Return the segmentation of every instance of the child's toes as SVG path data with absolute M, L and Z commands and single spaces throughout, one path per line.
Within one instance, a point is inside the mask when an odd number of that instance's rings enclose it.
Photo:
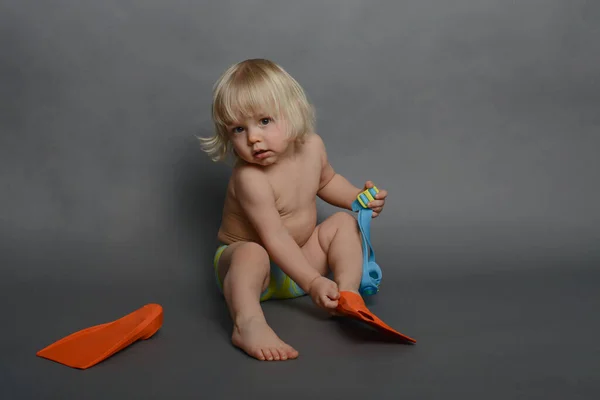
M 281 360 L 286 360 L 288 359 L 287 350 L 286 352 L 285 348 L 282 347 L 278 349 L 278 352 Z
M 273 356 L 269 348 L 263 348 L 262 351 L 264 355 L 266 360 L 273 360 Z
M 259 348 L 255 350 L 250 352 L 250 354 L 259 360 L 263 360 L 263 362 L 266 358 L 262 350 L 262 349 Z
M 280 360 L 282 358 L 280 352 L 278 348 L 271 348 L 271 352 L 274 358 L 274 360 Z
M 284 347 L 284 349 L 283 351 L 285 352 L 288 359 L 293 359 L 298 357 L 298 351 L 288 345 L 289 346 Z

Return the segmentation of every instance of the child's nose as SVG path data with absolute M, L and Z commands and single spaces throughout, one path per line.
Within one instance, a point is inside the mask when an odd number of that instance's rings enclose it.
M 250 128 L 248 132 L 248 140 L 252 143 L 254 143 L 262 139 L 262 137 L 259 129 L 254 128 Z

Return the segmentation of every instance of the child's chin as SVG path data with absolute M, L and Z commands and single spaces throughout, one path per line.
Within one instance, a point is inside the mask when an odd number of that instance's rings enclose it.
M 254 164 L 264 166 L 270 165 L 274 163 L 277 159 L 275 155 L 271 155 L 271 156 L 264 158 L 254 158 L 251 162 Z
M 268 166 L 273 164 L 276 162 L 276 158 L 274 157 L 269 157 L 269 158 L 256 161 L 256 164 L 259 165 L 264 166 Z

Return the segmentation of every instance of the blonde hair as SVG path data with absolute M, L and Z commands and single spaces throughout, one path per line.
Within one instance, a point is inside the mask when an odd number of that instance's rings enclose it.
M 237 158 L 233 151 L 227 130 L 227 126 L 243 118 L 254 116 L 258 113 L 265 112 L 276 120 L 282 118 L 286 122 L 288 138 L 297 141 L 303 141 L 306 135 L 314 130 L 315 120 L 314 108 L 308 101 L 304 91 L 298 82 L 280 66 L 270 60 L 262 59 L 249 59 L 233 65 L 228 68 L 217 81 L 213 88 L 212 119 L 215 131 L 212 137 L 200 138 L 203 150 L 208 153 L 213 161 L 221 161 L 231 152 L 233 156 Z

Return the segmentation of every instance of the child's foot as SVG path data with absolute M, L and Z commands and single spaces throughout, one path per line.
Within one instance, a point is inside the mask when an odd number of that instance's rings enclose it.
M 279 338 L 264 319 L 256 317 L 248 320 L 241 324 L 234 326 L 232 341 L 234 345 L 244 350 L 247 354 L 260 360 L 281 360 L 294 359 L 298 357 L 298 352 Z
M 330 309 L 329 312 L 330 316 L 335 317 L 344 317 L 345 315 L 345 314 L 340 312 L 335 309 Z M 357 291 L 359 290 L 351 289 L 340 289 L 340 292 L 344 291 L 351 292 L 358 294 L 361 294 Z

